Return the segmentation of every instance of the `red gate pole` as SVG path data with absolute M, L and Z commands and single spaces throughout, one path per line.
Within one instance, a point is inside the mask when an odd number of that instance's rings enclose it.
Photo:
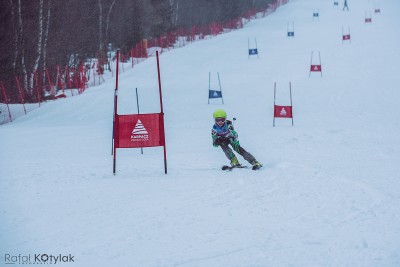
M 114 98 L 114 107 L 113 126 L 113 136 L 112 140 L 113 148 L 113 173 L 115 176 L 116 172 L 116 147 L 114 143 L 115 141 L 115 137 L 116 121 L 116 117 L 119 115 L 117 114 L 118 108 L 118 81 L 119 63 L 118 65 L 119 59 L 120 51 L 118 48 L 116 58 L 117 62 L 116 71 L 116 84 Z
M 167 167 L 166 148 L 165 134 L 164 121 L 164 116 L 162 98 L 162 93 L 161 82 L 160 71 L 159 58 L 159 54 L 157 50 L 156 53 L 157 64 L 158 78 L 159 89 L 160 103 L 161 113 L 162 119 L 162 123 L 161 123 L 163 132 L 163 136 L 164 160 L 164 164 L 165 174 L 167 174 Z
M 290 100 L 292 111 L 292 117 L 291 115 L 292 119 L 292 127 L 294 125 L 293 120 L 293 110 L 292 97 L 291 82 L 289 82 L 290 92 Z
M 273 127 L 275 127 L 275 104 L 276 100 L 275 102 L 276 96 L 276 81 L 274 84 L 274 108 L 273 123 Z
M 21 90 L 19 81 L 17 77 L 15 77 L 16 81 L 20 96 L 23 106 L 25 114 L 27 113 L 26 111 L 24 98 L 23 95 L 22 91 Z
M 12 122 L 12 118 L 8 102 L 7 97 L 5 90 L 5 89 L 2 82 L 0 80 L 0 82 L 4 96 L 6 105 L 7 105 L 9 115 L 10 121 L 11 122 Z
M 138 94 L 138 90 L 136 86 L 136 95 L 137 109 L 137 113 L 140 114 L 139 99 Z M 141 154 L 143 154 L 143 147 L 141 147 Z

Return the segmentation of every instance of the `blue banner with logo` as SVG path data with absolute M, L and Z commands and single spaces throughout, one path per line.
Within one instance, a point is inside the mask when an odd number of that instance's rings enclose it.
M 209 99 L 218 98 L 222 98 L 222 91 L 213 90 L 209 90 Z
M 249 49 L 249 55 L 258 55 L 258 49 L 256 48 L 252 49 Z

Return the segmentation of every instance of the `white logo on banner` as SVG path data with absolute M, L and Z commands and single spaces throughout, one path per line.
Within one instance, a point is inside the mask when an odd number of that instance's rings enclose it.
M 318 71 L 319 70 L 319 66 L 317 65 L 315 65 L 314 70 Z
M 148 141 L 149 139 L 148 131 L 146 129 L 140 120 L 138 120 L 132 132 L 131 139 L 131 141 Z
M 287 116 L 287 113 L 285 109 L 283 107 L 281 111 L 280 110 L 280 115 L 283 116 Z
M 214 91 L 213 97 L 218 97 L 219 96 L 217 92 L 218 91 Z

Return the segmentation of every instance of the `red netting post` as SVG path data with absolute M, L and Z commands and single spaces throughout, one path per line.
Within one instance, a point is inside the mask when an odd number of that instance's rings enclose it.
M 22 103 L 24 110 L 25 115 L 27 113 L 26 111 L 24 98 L 23 93 L 20 87 L 20 83 L 19 82 L 18 77 L 15 77 L 19 93 Z
M 74 96 L 71 82 L 70 71 L 67 65 L 66 67 L 66 71 L 65 76 L 66 74 L 65 78 L 67 79 L 69 88 L 71 92 L 71 95 Z
M 134 66 L 134 50 L 132 47 L 130 51 L 131 53 L 131 57 L 132 69 Z
M 290 101 L 292 109 L 293 109 L 292 98 L 291 81 L 290 83 L 289 81 L 290 95 Z M 292 117 L 291 115 L 292 121 L 292 127 L 294 125 L 293 118 L 293 111 L 292 113 Z
M 37 91 L 38 104 L 40 108 L 40 106 L 41 98 L 39 90 L 38 79 L 36 70 L 35 69 L 34 76 L 35 80 L 35 84 Z
M 7 96 L 5 90 L 5 89 L 2 82 L 0 80 L 0 82 L 2 89 L 6 105 L 7 105 L 9 115 L 10 121 L 11 122 L 12 122 L 12 118 L 8 102 Z

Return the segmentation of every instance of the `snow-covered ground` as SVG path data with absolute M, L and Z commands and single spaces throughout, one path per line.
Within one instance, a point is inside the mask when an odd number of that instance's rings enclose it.
M 62 263 L 66 266 L 255 266 L 368 266 L 391 267 L 400 266 L 400 127 L 399 123 L 400 75 L 399 22 L 400 2 L 396 0 L 348 0 L 350 12 L 341 11 L 343 1 L 335 8 L 332 1 L 308 0 L 292 0 L 268 17 L 250 22 L 245 28 L 162 54 L 160 58 L 167 142 L 168 174 L 164 175 L 162 147 L 146 148 L 142 156 L 139 149 L 118 149 L 117 175 L 112 175 L 111 136 L 115 80 L 109 79 L 100 86 L 91 88 L 82 95 L 51 102 L 0 128 L 0 265 L 6 265 L 10 259 L 37 254 L 74 255 L 74 263 Z M 135 87 L 139 90 L 141 113 L 159 112 L 156 64 L 154 57 L 120 74 L 119 93 L 119 114 L 136 113 Z M 219 168 L 228 162 L 221 150 L 211 145 L 212 112 L 218 108 L 225 108 L 229 118 L 237 118 L 235 124 L 242 145 L 264 164 L 264 168 L 256 172 L 246 168 L 223 173 Z M 289 120 L 277 119 L 276 127 L 272 127 L 274 83 L 277 82 L 277 104 L 289 105 L 289 81 L 292 85 L 294 117 L 294 128 Z M 225 104 L 214 100 L 207 104 L 209 71 L 213 80 L 219 71 Z M 323 77 L 315 73 L 308 77 L 312 51 L 321 54 Z M 260 58 L 247 59 L 248 38 L 257 40 Z M 351 30 L 351 43 L 342 44 L 342 26 Z M 286 37 L 287 23 L 294 21 L 295 38 Z M 372 12 L 372 24 L 364 23 L 365 13 Z M 319 10 L 320 20 L 312 20 L 313 10 Z M 381 14 L 374 14 L 374 7 L 381 8 Z

